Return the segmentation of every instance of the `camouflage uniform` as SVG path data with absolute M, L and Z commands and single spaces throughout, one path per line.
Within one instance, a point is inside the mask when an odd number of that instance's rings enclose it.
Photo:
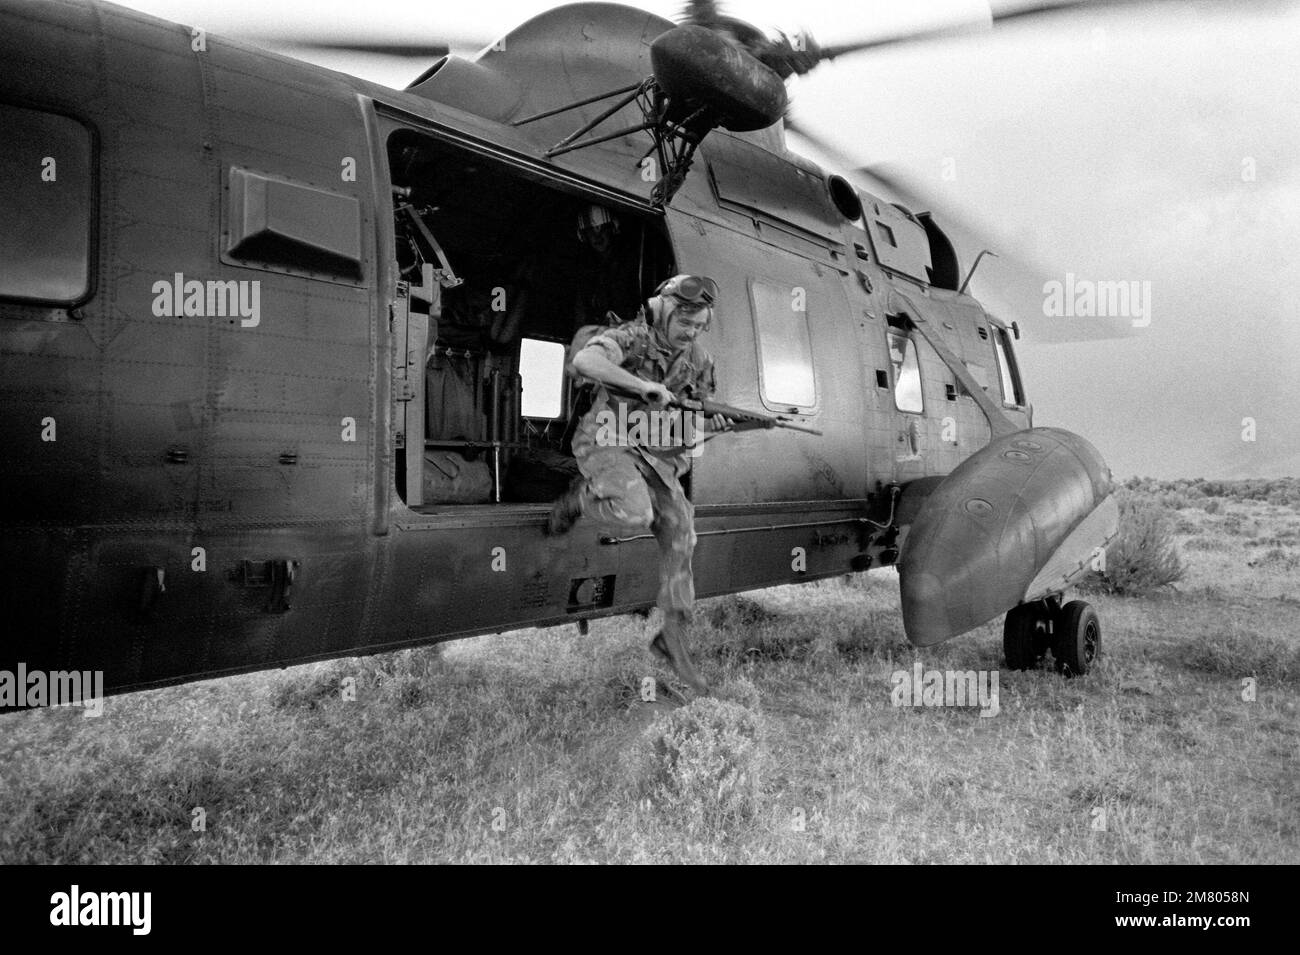
M 631 446 L 622 441 L 616 446 L 599 443 L 601 411 L 619 415 L 619 404 L 626 404 L 628 414 L 650 410 L 645 402 L 613 398 L 600 386 L 591 409 L 584 416 L 573 439 L 573 452 L 584 480 L 578 492 L 582 514 L 601 523 L 625 530 L 652 530 L 660 548 L 660 588 L 657 601 L 667 620 L 685 624 L 690 620 L 694 594 L 692 556 L 696 538 L 693 527 L 693 508 L 679 482 L 690 466 L 690 449 L 679 444 L 656 447 L 651 440 Z M 660 383 L 678 397 L 709 398 L 715 387 L 713 360 L 699 343 L 675 352 L 655 329 L 641 321 L 608 329 L 594 336 L 585 347 L 600 349 L 608 360 L 643 379 Z

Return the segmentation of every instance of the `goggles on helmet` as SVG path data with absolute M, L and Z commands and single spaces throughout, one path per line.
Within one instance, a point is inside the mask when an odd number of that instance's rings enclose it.
M 680 307 L 687 311 L 697 311 L 714 306 L 718 297 L 718 286 L 711 278 L 683 274 L 672 277 L 661 284 L 656 291 L 657 295 L 674 299 Z

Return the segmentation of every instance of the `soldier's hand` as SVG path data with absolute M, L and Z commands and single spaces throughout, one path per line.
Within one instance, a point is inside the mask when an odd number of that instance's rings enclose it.
M 642 396 L 648 403 L 653 404 L 666 406 L 676 399 L 673 393 L 666 388 L 661 384 L 650 382 L 645 382 L 642 391 Z
M 734 426 L 734 422 L 729 418 L 722 414 L 717 414 L 708 419 L 708 430 L 715 432 L 731 430 Z

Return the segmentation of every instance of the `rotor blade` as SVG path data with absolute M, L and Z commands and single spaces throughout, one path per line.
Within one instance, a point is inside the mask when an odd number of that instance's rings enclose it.
M 1136 333 L 1129 319 L 1049 317 L 1045 312 L 1046 285 L 1063 280 L 1064 272 L 1046 266 L 1011 243 L 993 237 L 990 230 L 971 220 L 951 212 L 951 202 L 927 194 L 899 169 L 884 165 L 864 166 L 850 159 L 844 152 L 787 115 L 786 126 L 838 165 L 857 187 L 872 196 L 899 203 L 916 216 L 927 211 L 957 249 L 964 279 L 969 273 L 980 252 L 987 249 L 998 256 L 983 258 L 971 284 L 979 289 L 966 288 L 991 312 L 1009 322 L 1018 321 L 1028 341 L 1047 343 L 1131 338 Z
M 280 50 L 377 54 L 395 57 L 430 60 L 446 56 L 451 49 L 478 51 L 491 44 L 494 40 L 476 36 L 441 35 L 437 41 L 420 39 L 408 33 L 388 34 L 380 32 L 355 34 L 350 36 L 296 30 L 292 32 L 256 33 L 241 33 L 240 38 L 252 43 Z
M 266 42 L 279 48 L 315 51 L 378 54 L 407 58 L 437 59 L 448 54 L 451 48 L 446 44 L 414 43 L 409 41 L 389 40 L 362 41 L 328 40 L 296 41 L 276 40 Z
M 1200 10 L 1208 6 L 1230 11 L 1234 6 L 1221 0 L 1107 0 L 1037 0 L 1037 2 L 992 3 L 987 16 L 960 23 L 900 30 L 892 33 L 844 43 L 821 45 L 818 52 L 818 63 L 844 55 L 892 45 L 976 34 L 1007 23 L 1049 17 L 1064 13 L 1138 6 L 1160 6 L 1166 9 Z M 1289 0 L 1243 0 L 1251 5 L 1290 6 Z
M 968 292 L 978 298 L 987 310 L 1009 322 L 1018 321 L 1028 341 L 1057 343 L 1128 338 L 1137 334 L 1130 318 L 1121 317 L 1066 318 L 1049 316 L 1045 311 L 1046 291 L 1053 282 L 1061 284 L 1063 295 L 1066 281 L 1065 270 L 1048 267 L 1039 256 L 1025 251 L 1016 243 L 995 237 L 989 230 L 970 218 L 953 213 L 951 201 L 941 203 L 923 193 L 902 170 L 879 164 L 852 170 L 871 193 L 883 191 L 915 214 L 929 212 L 958 252 L 964 281 L 982 250 L 996 254 L 979 262 Z
M 954 25 L 947 25 L 917 29 L 908 29 L 861 40 L 837 44 L 821 45 L 817 59 L 820 63 L 845 55 L 883 47 L 912 42 L 973 34 L 988 29 L 993 21 L 986 19 L 980 19 Z

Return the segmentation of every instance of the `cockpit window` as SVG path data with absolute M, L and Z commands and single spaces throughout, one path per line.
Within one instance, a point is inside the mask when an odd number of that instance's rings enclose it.
M 1018 407 L 1024 405 L 1024 399 L 1008 331 L 1004 328 L 996 327 L 994 331 L 994 339 L 1000 375 L 1001 385 L 1004 403 Z

